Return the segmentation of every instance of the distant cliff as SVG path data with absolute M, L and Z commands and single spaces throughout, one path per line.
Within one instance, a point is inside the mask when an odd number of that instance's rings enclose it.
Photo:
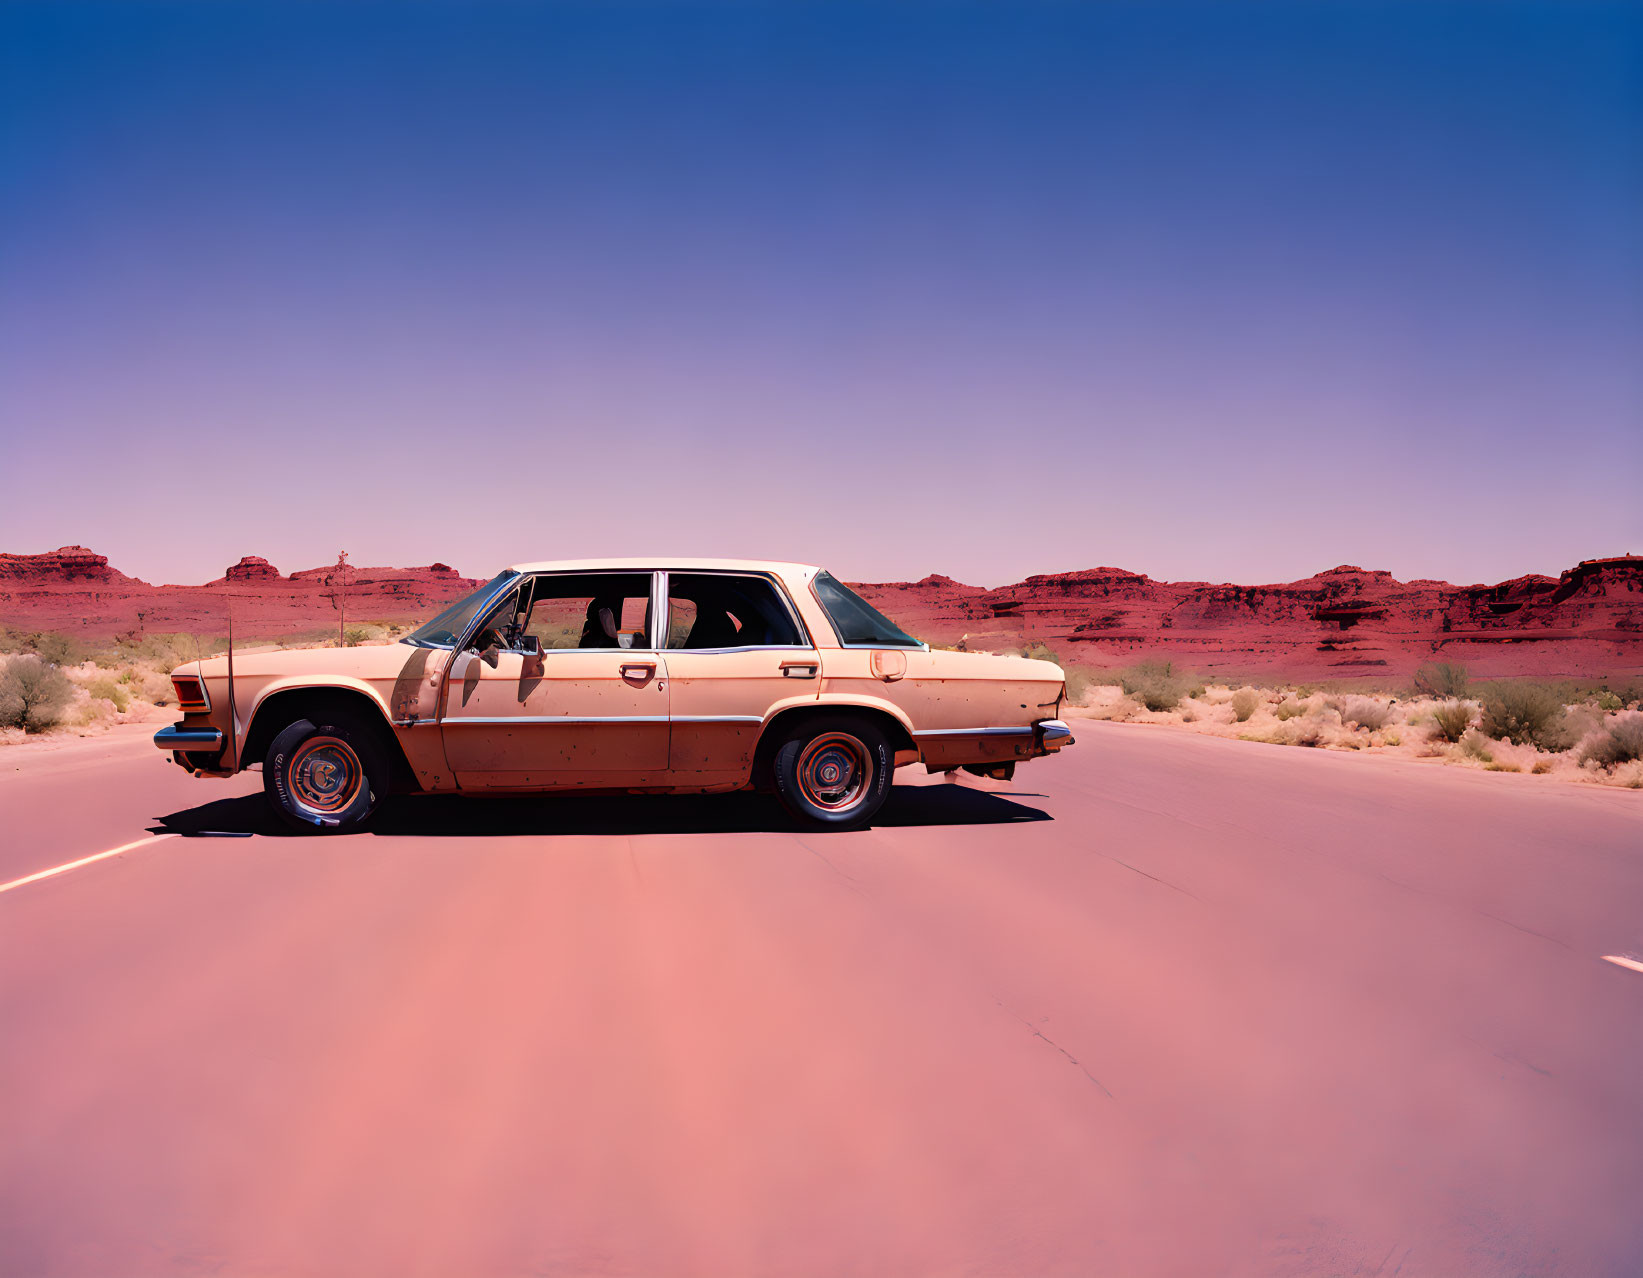
M 152 585 L 109 568 L 107 558 L 78 546 L 38 555 L 0 554 L 0 623 L 22 630 L 56 630 L 90 639 L 158 632 L 225 633 L 231 599 L 237 636 L 271 638 L 335 625 L 344 599 L 350 621 L 410 622 L 422 619 L 481 584 L 440 563 L 414 568 L 327 566 L 284 575 L 264 557 L 246 556 L 225 570 L 224 576 L 202 586 Z
M 930 642 L 976 648 L 1016 647 L 1036 641 L 1078 664 L 1110 668 L 1150 657 L 1172 659 L 1204 673 L 1255 674 L 1276 670 L 1292 678 L 1335 679 L 1404 673 L 1433 659 L 1460 661 L 1482 674 L 1525 673 L 1577 677 L 1643 669 L 1643 556 L 1585 561 L 1556 578 L 1532 575 L 1493 585 L 1457 586 L 1427 579 L 1400 583 L 1388 573 L 1344 565 L 1296 582 L 1265 585 L 1157 582 L 1144 575 L 1108 567 L 1031 578 L 993 591 L 964 585 L 945 577 L 856 587 L 883 611 Z

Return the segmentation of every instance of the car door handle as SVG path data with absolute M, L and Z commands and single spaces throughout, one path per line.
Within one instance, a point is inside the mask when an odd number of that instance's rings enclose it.
M 781 663 L 780 669 L 785 677 L 796 678 L 815 678 L 818 673 L 818 664 L 813 661 L 806 662 L 800 661 L 786 661 Z
M 657 668 L 655 662 L 623 662 L 618 669 L 623 679 L 646 680 L 655 674 Z

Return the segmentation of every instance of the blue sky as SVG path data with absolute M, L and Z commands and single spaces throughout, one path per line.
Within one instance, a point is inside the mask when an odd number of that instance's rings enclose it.
M 0 507 L 0 549 L 29 552 L 81 541 L 149 580 L 203 581 L 246 552 L 292 571 L 349 550 L 355 563 L 451 562 L 477 576 L 513 559 L 663 551 L 804 558 L 858 580 L 948 574 L 983 584 L 1108 563 L 1174 579 L 1281 581 L 1343 562 L 1459 581 L 1491 580 L 1643 547 L 1643 9 L 1610 5 L 1416 4 L 1186 5 L 8 5 L 0 11 L 0 433 L 21 477 Z M 162 515 L 181 507 L 209 513 L 197 529 Z

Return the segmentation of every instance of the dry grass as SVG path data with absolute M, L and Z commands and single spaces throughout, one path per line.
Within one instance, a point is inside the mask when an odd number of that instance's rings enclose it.
M 1453 663 L 1440 662 L 1424 665 L 1415 672 L 1413 679 L 1417 692 L 1429 698 L 1440 700 L 1451 700 L 1466 697 L 1469 687 L 1468 673 L 1465 666 Z
M 1327 692 L 1306 684 L 1275 688 L 1215 686 L 1164 711 L 1152 711 L 1114 686 L 1097 686 L 1079 708 L 1086 717 L 1144 724 L 1175 725 L 1200 733 L 1269 744 L 1392 755 L 1494 772 L 1522 774 L 1527 785 L 1530 777 L 1643 789 L 1643 712 L 1604 713 L 1595 684 L 1535 685 L 1552 692 L 1557 712 L 1547 717 L 1537 739 L 1521 742 L 1489 737 L 1481 728 L 1478 701 L 1377 696 L 1366 690 Z M 1517 685 L 1484 685 L 1478 690 L 1486 695 Z
M 1605 769 L 1612 769 L 1620 765 L 1643 760 L 1643 712 L 1633 711 L 1617 715 L 1584 742 L 1579 751 L 1580 762 Z
M 1159 712 L 1175 709 L 1184 698 L 1203 692 L 1201 683 L 1176 670 L 1171 662 L 1145 662 L 1117 673 L 1116 678 L 1125 693 L 1149 711 Z
M 1343 724 L 1352 725 L 1373 732 L 1384 727 L 1390 716 L 1392 708 L 1389 703 L 1366 697 L 1351 697 L 1346 699 L 1339 709 Z
M 1450 743 L 1459 742 L 1472 725 L 1475 711 L 1471 704 L 1461 700 L 1451 700 L 1442 703 L 1430 712 L 1432 736 Z

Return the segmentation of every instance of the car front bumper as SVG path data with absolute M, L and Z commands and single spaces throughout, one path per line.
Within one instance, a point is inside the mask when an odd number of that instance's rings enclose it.
M 213 727 L 185 727 L 181 725 L 170 725 L 155 734 L 154 745 L 160 749 L 176 752 L 214 754 L 222 749 L 224 742 L 223 732 Z

